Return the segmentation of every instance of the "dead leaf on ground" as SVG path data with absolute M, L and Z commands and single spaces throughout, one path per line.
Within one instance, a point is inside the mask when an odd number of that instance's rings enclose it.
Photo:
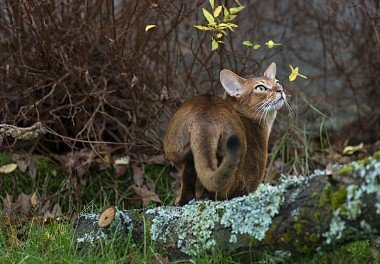
M 133 186 L 133 188 L 138 196 L 142 199 L 144 207 L 145 206 L 151 201 L 156 202 L 161 202 L 160 199 L 156 193 L 148 190 L 146 186 L 145 185 L 141 187 Z
M 354 146 L 346 146 L 343 151 L 342 153 L 346 155 L 351 155 L 355 153 L 356 152 L 365 152 L 364 145 L 363 143 L 358 144 L 360 145 Z
M 155 190 L 156 186 L 155 181 L 152 180 L 148 178 L 146 178 L 146 185 L 149 190 L 155 192 Z
M 11 163 L 0 167 L 0 173 L 8 174 L 14 171 L 15 169 L 16 171 L 17 165 L 16 163 Z
M 144 172 L 142 167 L 134 166 L 133 171 L 133 179 L 135 184 L 139 187 L 141 187 L 143 185 L 144 181 Z
M 37 174 L 37 170 L 33 162 L 30 162 L 28 166 L 28 171 L 30 178 L 34 181 L 36 178 Z
M 34 207 L 36 207 L 39 203 L 39 202 L 36 192 L 34 192 L 31 197 L 30 200 L 31 205 Z
M 18 197 L 16 201 L 13 205 L 13 209 L 18 210 L 16 211 L 21 211 L 21 212 L 26 214 L 30 212 L 31 210 L 31 195 L 28 195 L 24 193 L 21 193 Z
M 17 167 L 23 172 L 25 172 L 28 167 L 28 166 L 30 162 L 30 160 L 27 160 L 19 159 L 15 162 L 17 163 Z
M 133 77 L 131 81 L 131 88 L 133 88 L 139 81 L 139 80 L 133 73 Z

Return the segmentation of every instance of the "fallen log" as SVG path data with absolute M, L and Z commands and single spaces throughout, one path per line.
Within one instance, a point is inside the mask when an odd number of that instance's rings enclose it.
M 112 238 L 121 242 L 130 235 L 137 240 L 145 235 L 159 245 L 172 258 L 192 257 L 200 252 L 209 250 L 216 246 L 232 253 L 245 251 L 262 252 L 271 252 L 276 255 L 287 256 L 325 251 L 349 241 L 380 238 L 380 151 L 372 157 L 343 166 L 335 165 L 330 169 L 323 171 L 319 170 L 307 177 L 284 177 L 279 185 L 261 184 L 256 192 L 249 195 L 232 199 L 228 201 L 194 201 L 182 207 L 166 206 L 145 210 L 131 210 L 125 211 L 117 210 L 111 223 L 105 227 L 98 225 L 99 213 L 82 215 L 77 221 L 75 238 L 78 248 L 84 248 Z

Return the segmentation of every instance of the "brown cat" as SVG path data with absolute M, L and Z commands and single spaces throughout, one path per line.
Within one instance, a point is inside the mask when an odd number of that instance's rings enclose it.
M 286 101 L 286 97 L 282 87 L 275 78 L 276 72 L 276 64 L 272 63 L 265 71 L 264 76 L 246 79 L 239 76 L 227 69 L 222 70 L 220 74 L 221 83 L 227 93 L 227 101 L 211 95 L 201 95 L 186 101 L 171 119 L 164 141 L 164 148 L 167 158 L 176 165 L 182 177 L 180 193 L 176 200 L 176 205 L 184 205 L 194 198 L 198 199 L 207 197 L 214 200 L 222 200 L 254 192 L 263 179 L 267 160 L 268 142 L 269 135 L 278 110 Z

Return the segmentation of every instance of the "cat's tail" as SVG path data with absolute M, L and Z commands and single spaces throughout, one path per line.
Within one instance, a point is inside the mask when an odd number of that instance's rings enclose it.
M 190 138 L 190 143 L 194 158 L 194 163 L 198 178 L 204 187 L 210 192 L 215 192 L 226 191 L 229 187 L 229 183 L 234 175 L 239 163 L 241 151 L 241 143 L 237 135 L 230 135 L 225 142 L 219 141 L 219 137 L 205 137 L 205 134 L 201 138 L 208 140 L 200 140 L 195 137 Z M 223 159 L 218 163 L 217 154 L 218 149 L 225 149 Z M 218 144 L 227 144 L 224 146 L 218 146 Z

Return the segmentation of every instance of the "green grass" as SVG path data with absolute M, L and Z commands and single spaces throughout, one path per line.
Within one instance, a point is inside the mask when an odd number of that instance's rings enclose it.
M 78 251 L 74 248 L 73 237 L 73 224 L 69 222 L 58 223 L 54 222 L 48 225 L 44 225 L 36 222 L 31 222 L 26 225 L 26 232 L 23 238 L 10 241 L 8 231 L 0 227 L 0 263 L 153 263 L 151 262 L 159 263 L 164 262 L 163 252 L 157 249 L 154 243 L 144 242 L 136 245 L 130 238 L 122 245 L 113 243 L 103 244 L 85 251 Z M 380 255 L 374 255 L 379 253 L 379 246 L 372 244 L 368 241 L 359 241 L 341 247 L 331 252 L 307 257 L 292 259 L 293 262 L 302 263 L 380 263 Z M 217 249 L 213 251 L 201 254 L 190 261 L 181 261 L 185 263 L 239 263 L 240 258 L 244 258 L 244 262 L 248 262 L 272 263 L 275 258 L 268 255 L 264 255 L 259 259 L 247 252 L 242 252 L 235 255 L 229 255 Z M 174 263 L 181 263 L 180 260 Z

